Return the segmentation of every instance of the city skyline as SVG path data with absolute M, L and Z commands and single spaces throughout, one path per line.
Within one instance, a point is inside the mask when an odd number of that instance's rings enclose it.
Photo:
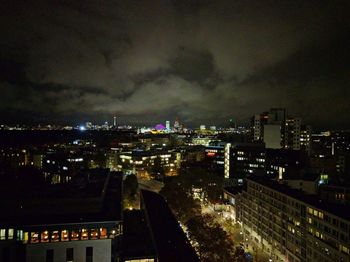
M 0 50 L 0 123 L 73 123 L 98 120 L 111 122 L 111 116 L 116 114 L 121 123 L 154 123 L 178 117 L 187 125 L 196 126 L 201 123 L 224 124 L 230 117 L 241 123 L 249 123 L 250 117 L 271 107 L 286 107 L 292 115 L 298 115 L 307 123 L 315 127 L 336 128 L 350 128 L 350 121 L 346 113 L 350 110 L 348 81 L 349 55 L 349 4 L 344 1 L 325 3 L 317 1 L 248 1 L 244 2 L 220 1 L 156 1 L 151 3 L 107 2 L 103 4 L 56 2 L 16 3 L 12 1 L 4 4 L 0 18 L 2 41 Z

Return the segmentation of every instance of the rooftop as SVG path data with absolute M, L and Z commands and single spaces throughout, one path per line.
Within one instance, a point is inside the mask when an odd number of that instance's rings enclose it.
M 0 221 L 1 224 L 17 225 L 34 225 L 51 224 L 74 223 L 83 223 L 105 221 L 117 221 L 121 220 L 121 193 L 122 173 L 112 172 L 104 170 L 97 170 L 93 171 L 89 170 L 82 174 L 77 178 L 66 184 L 48 185 L 46 187 L 29 189 L 25 192 L 9 195 L 5 198 L 4 194 L 0 199 L 0 207 L 8 212 L 2 214 Z M 93 180 L 90 172 L 94 173 Z
M 330 203 L 324 200 L 322 200 L 316 195 L 308 195 L 304 194 L 301 190 L 293 189 L 286 185 L 274 180 L 268 180 L 262 177 L 250 176 L 252 177 L 247 178 L 248 182 L 250 180 L 257 183 L 294 198 L 300 201 L 310 205 L 314 207 L 327 212 L 334 215 L 346 220 L 350 220 L 349 206 L 342 204 Z

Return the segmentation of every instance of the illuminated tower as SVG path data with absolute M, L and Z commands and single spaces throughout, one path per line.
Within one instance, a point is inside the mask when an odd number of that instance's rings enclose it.
M 117 118 L 114 114 L 113 121 L 113 126 L 116 127 L 117 125 Z

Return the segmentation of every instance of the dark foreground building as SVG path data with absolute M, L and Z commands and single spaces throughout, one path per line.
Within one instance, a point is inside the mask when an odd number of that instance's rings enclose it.
M 145 211 L 148 222 L 152 232 L 153 240 L 155 244 L 156 252 L 160 262 L 176 262 L 180 261 L 187 262 L 195 262 L 199 260 L 194 250 L 188 240 L 180 225 L 169 208 L 163 197 L 158 194 L 145 190 L 141 190 L 141 195 L 142 205 Z
M 65 261 L 95 261 L 104 262 L 119 261 L 120 245 L 122 234 L 122 216 L 121 191 L 122 173 L 112 172 L 105 170 L 91 170 L 67 184 L 51 185 L 38 188 L 38 190 L 19 191 L 12 188 L 13 194 L 7 192 L 7 198 L 2 197 L 0 205 L 2 210 L 0 220 L 0 261 L 54 262 Z

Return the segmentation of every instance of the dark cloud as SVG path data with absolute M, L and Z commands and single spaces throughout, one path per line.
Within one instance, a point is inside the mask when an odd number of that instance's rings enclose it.
M 41 1 L 23 2 L 9 1 L 2 6 L 0 20 L 0 92 L 0 116 L 4 122 L 9 120 L 8 115 L 19 116 L 9 118 L 21 121 L 20 116 L 26 115 L 26 121 L 81 121 L 90 119 L 103 122 L 112 114 L 118 114 L 123 121 L 153 123 L 178 117 L 190 125 L 196 125 L 201 122 L 221 124 L 231 117 L 245 123 L 251 115 L 275 106 L 286 106 L 291 113 L 301 115 L 307 122 L 320 126 L 350 127 L 350 122 L 346 113 L 350 108 L 347 99 L 349 92 L 350 25 L 348 15 L 350 9 L 347 1 L 191 1 L 103 1 Z

